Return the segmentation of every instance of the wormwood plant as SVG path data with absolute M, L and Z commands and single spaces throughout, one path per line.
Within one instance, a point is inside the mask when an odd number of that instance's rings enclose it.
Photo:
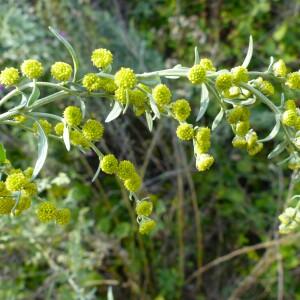
M 268 156 L 269 160 L 279 155 L 284 155 L 284 159 L 279 163 L 288 165 L 293 171 L 292 180 L 296 182 L 299 178 L 300 160 L 299 154 L 300 144 L 300 111 L 297 107 L 295 100 L 300 89 L 300 71 L 289 72 L 283 60 L 275 61 L 272 57 L 266 71 L 247 71 L 252 56 L 253 44 L 251 37 L 246 57 L 242 65 L 230 69 L 217 69 L 209 58 L 200 58 L 196 47 L 194 64 L 191 68 L 178 65 L 172 68 L 147 73 L 137 74 L 131 68 L 123 67 L 116 72 L 112 73 L 113 54 L 108 50 L 102 48 L 92 51 L 91 60 L 97 71 L 86 74 L 82 78 L 78 78 L 79 61 L 74 50 L 67 40 L 51 27 L 51 32 L 63 43 L 72 57 L 73 65 L 62 62 L 55 62 L 51 67 L 52 82 L 39 81 L 44 72 L 42 63 L 33 59 L 24 60 L 19 69 L 7 66 L 0 74 L 0 83 L 7 88 L 7 93 L 0 101 L 0 107 L 9 101 L 15 101 L 14 106 L 0 114 L 0 124 L 15 126 L 34 135 L 38 141 L 38 156 L 34 167 L 29 167 L 25 170 L 15 169 L 7 158 L 4 146 L 0 147 L 1 178 L 0 185 L 0 214 L 16 216 L 30 208 L 32 199 L 40 201 L 36 213 L 40 222 L 54 222 L 63 226 L 70 221 L 71 213 L 68 208 L 59 208 L 53 203 L 39 198 L 35 180 L 42 168 L 47 157 L 49 138 L 64 143 L 67 151 L 73 146 L 83 152 L 92 151 L 99 157 L 99 166 L 92 181 L 96 179 L 100 172 L 116 176 L 121 179 L 129 194 L 129 198 L 134 201 L 140 234 L 149 234 L 157 223 L 150 217 L 153 207 L 150 197 L 140 198 L 139 191 L 142 185 L 142 181 L 134 165 L 128 160 L 119 161 L 113 153 L 104 154 L 95 144 L 103 138 L 104 130 L 103 122 L 87 117 L 84 98 L 101 98 L 108 99 L 112 107 L 111 111 L 105 119 L 105 123 L 109 123 L 132 109 L 137 117 L 145 117 L 150 131 L 153 129 L 153 122 L 163 117 L 171 118 L 178 122 L 176 133 L 179 140 L 193 144 L 196 168 L 200 173 L 209 170 L 216 159 L 210 154 L 211 142 L 211 134 L 220 124 L 223 119 L 227 121 L 234 135 L 232 142 L 233 147 L 244 149 L 253 157 L 263 149 L 263 144 L 274 139 L 278 136 L 282 138 Z M 172 92 L 166 84 L 161 82 L 166 79 L 174 80 L 183 79 L 201 90 L 200 108 L 194 125 L 188 121 L 192 110 L 188 99 L 172 99 Z M 251 108 L 261 101 L 274 115 L 275 126 L 266 137 L 260 139 L 250 123 Z M 295 194 L 279 218 L 281 222 L 279 229 L 281 233 L 289 233 L 296 229 L 300 221 L 300 204 L 292 205 L 299 196 Z M 67 100 L 71 95 L 78 100 L 78 106 L 67 106 L 60 116 L 40 110 L 53 102 Z M 216 101 L 221 109 L 210 126 L 198 126 L 208 107 L 210 101 Z M 51 94 L 41 98 L 40 90 L 42 87 L 54 90 Z

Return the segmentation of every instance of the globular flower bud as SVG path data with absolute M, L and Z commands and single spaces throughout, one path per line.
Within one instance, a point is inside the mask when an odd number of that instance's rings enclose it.
M 28 118 L 24 115 L 20 114 L 18 115 L 16 115 L 13 117 L 14 121 L 19 122 L 17 123 L 22 123 L 26 121 L 27 119 Z
M 30 197 L 25 196 L 21 196 L 18 203 L 16 207 L 16 213 L 17 215 L 26 210 L 30 208 L 31 205 L 31 201 L 32 202 Z
M 235 124 L 239 121 L 247 121 L 249 120 L 250 112 L 248 108 L 240 106 L 235 106 L 234 108 L 227 112 L 227 119 L 230 124 Z
M 216 79 L 215 84 L 216 88 L 221 91 L 225 91 L 229 89 L 232 86 L 233 82 L 233 75 L 231 73 L 227 72 L 220 74 Z
M 61 122 L 60 122 L 56 124 L 54 128 L 55 133 L 59 136 L 62 136 L 64 131 L 64 124 Z
M 32 177 L 34 169 L 31 167 L 29 167 L 25 169 L 23 173 L 26 177 L 30 179 Z
M 33 59 L 29 59 L 24 61 L 21 66 L 21 70 L 24 76 L 28 77 L 30 79 L 37 79 L 42 76 L 43 72 L 43 68 L 42 64 L 38 61 Z
M 249 154 L 249 155 L 253 156 L 262 151 L 263 147 L 263 143 L 258 143 L 254 144 L 252 147 L 248 147 L 247 150 Z
M 287 126 L 291 127 L 295 125 L 297 118 L 297 112 L 294 110 L 288 109 L 290 110 L 287 110 L 282 114 L 281 119 L 282 123 Z
M 204 67 L 199 64 L 197 64 L 192 67 L 192 69 L 191 67 L 188 73 L 188 78 L 191 82 L 193 84 L 201 84 L 205 81 L 206 77 L 206 71 Z
M 185 124 L 180 124 L 177 128 L 176 133 L 178 138 L 182 140 L 187 141 L 192 139 L 194 135 L 194 130 L 192 125 L 191 124 L 183 123 Z
M 109 154 L 107 155 L 106 155 L 102 158 L 100 163 L 100 167 L 102 171 L 108 174 L 113 174 L 117 172 L 118 168 L 118 161 L 114 155 L 113 154 Z
M 247 121 L 241 121 L 237 122 L 235 130 L 237 135 L 241 136 L 245 136 L 249 130 L 250 128 L 250 123 Z
M 137 82 L 137 79 L 135 74 L 133 70 L 129 68 L 126 68 L 122 67 L 115 75 L 115 82 L 118 87 L 127 88 L 134 88 Z
M 59 81 L 68 81 L 70 78 L 72 74 L 72 67 L 70 64 L 63 62 L 55 62 L 51 67 L 51 74 L 53 78 Z
M 103 82 L 100 77 L 99 77 L 94 73 L 87 73 L 83 78 L 82 83 L 83 87 L 84 87 L 90 92 L 96 91 L 101 89 L 103 86 Z
M 124 181 L 124 185 L 127 190 L 131 192 L 136 192 L 140 189 L 142 182 L 140 176 L 136 173 L 129 178 Z
M 64 111 L 63 115 L 66 122 L 69 126 L 76 126 L 80 125 L 80 124 L 82 120 L 82 114 L 81 109 L 75 106 L 68 106 Z
M 180 100 L 176 100 L 173 104 L 172 102 L 171 109 L 173 114 L 175 118 L 176 119 L 181 122 L 186 120 L 189 116 L 191 112 L 191 108 L 189 103 L 187 100 L 183 99 L 178 99 Z
M 125 180 L 131 178 L 136 172 L 135 167 L 132 162 L 131 162 L 127 160 L 123 160 L 119 163 L 117 171 L 117 175 L 121 180 Z
M 15 204 L 15 200 L 11 197 L 0 197 L 0 215 L 5 215 L 10 214 Z
M 30 182 L 26 184 L 23 188 L 22 193 L 25 195 L 23 196 L 31 197 L 35 196 L 37 193 L 38 192 L 36 183 L 32 182 Z
M 130 94 L 130 90 L 129 90 L 125 88 L 121 88 L 121 87 L 115 90 L 115 99 L 119 102 L 124 105 L 127 103 L 127 96 L 129 101 Z
M 53 202 L 47 201 L 43 201 L 38 207 L 37 212 L 37 216 L 40 222 L 45 223 L 55 220 L 57 209 Z
M 90 119 L 86 121 L 82 128 L 82 132 L 86 139 L 90 141 L 99 141 L 103 136 L 104 131 L 104 127 L 99 121 Z
M 55 219 L 56 223 L 62 226 L 69 224 L 71 219 L 71 213 L 70 209 L 66 208 L 62 208 L 64 209 L 57 209 L 55 215 Z
M 247 68 L 246 68 L 242 66 L 238 66 L 238 67 L 233 68 L 232 67 L 231 72 L 233 76 L 233 82 L 234 84 L 238 84 L 242 82 L 248 82 L 249 78 L 248 72 Z
M 285 77 L 287 73 L 287 68 L 283 60 L 282 59 L 278 60 L 278 61 L 274 63 L 273 68 L 274 75 L 277 77 Z
M 211 167 L 214 162 L 214 157 L 212 155 L 205 153 L 206 154 L 201 154 L 197 156 L 196 165 L 196 169 L 197 167 L 198 171 L 202 172 L 207 170 Z
M 256 132 L 252 131 L 248 133 L 246 137 L 247 141 L 247 145 L 249 149 L 250 148 L 254 147 L 258 140 L 258 137 Z
M 140 90 L 136 89 L 137 90 L 132 90 L 130 94 L 130 99 L 129 97 L 130 103 L 134 106 L 139 107 L 143 107 L 145 104 L 147 97 L 145 93 Z
M 41 119 L 38 121 L 44 131 L 46 135 L 50 134 L 52 130 L 52 124 L 48 121 L 45 119 Z M 35 122 L 33 125 L 33 129 L 36 134 L 38 131 L 38 124 Z
M 232 144 L 234 148 L 245 148 L 247 146 L 247 142 L 245 137 L 239 136 L 235 136 L 233 140 L 232 139 Z
M 264 95 L 268 96 L 270 96 L 274 95 L 275 91 L 274 86 L 268 81 L 264 80 L 260 83 L 259 88 L 259 89 Z
M 156 222 L 154 220 L 147 218 L 148 219 L 143 219 L 139 225 L 139 233 L 143 235 L 146 235 L 150 233 L 156 226 Z
M 292 232 L 299 227 L 300 215 L 300 214 L 298 210 L 292 207 L 287 207 L 284 212 L 278 217 L 281 223 L 279 227 L 279 232 L 282 234 L 287 234 Z
M 290 88 L 293 89 L 300 89 L 300 71 L 297 72 L 289 73 L 287 77 L 286 85 Z
M 162 106 L 162 107 L 170 103 L 172 94 L 171 93 L 170 89 L 164 84 L 159 84 L 153 89 L 152 94 L 153 98 L 157 105 Z
M 202 58 L 201 60 L 200 58 L 199 65 L 205 69 L 205 71 L 212 71 L 212 72 L 216 71 L 216 69 L 213 64 L 213 63 L 210 59 L 206 58 Z
M 111 94 L 113 94 L 117 89 L 118 88 L 113 79 L 107 78 L 105 78 L 103 88 L 105 91 Z
M 70 141 L 72 145 L 76 146 L 80 146 L 84 148 L 88 148 L 90 147 L 90 143 L 83 134 L 83 133 L 77 130 L 73 130 L 71 131 L 70 132 Z
M 286 101 L 285 104 L 285 109 L 288 110 L 296 110 L 297 107 L 296 106 L 295 100 L 292 100 L 290 99 Z
M 0 82 L 2 85 L 9 86 L 15 85 L 19 80 L 19 73 L 18 69 L 12 67 L 8 67 L 1 71 L 0 76 Z
M 137 206 L 136 204 L 136 209 L 135 209 L 138 216 L 148 216 L 152 213 L 153 207 L 153 206 L 152 202 L 148 201 L 138 201 Z
M 297 153 L 295 153 L 290 159 L 288 163 L 288 168 L 292 170 L 296 170 L 300 169 L 300 159 Z
M 236 86 L 233 86 L 231 87 L 227 90 L 223 91 L 223 94 L 225 98 L 229 98 L 232 99 L 237 97 L 241 95 L 241 90 L 240 88 Z
M 6 187 L 8 191 L 13 192 L 19 191 L 25 187 L 28 182 L 28 178 L 21 172 L 18 171 L 18 172 L 13 173 L 8 175 L 5 182 Z
M 108 50 L 103 48 L 98 48 L 100 49 L 96 49 L 92 52 L 91 59 L 93 65 L 99 68 L 105 68 L 112 64 L 113 58 L 112 52 Z
M 211 144 L 210 140 L 211 132 L 209 128 L 207 127 L 201 127 L 197 129 L 195 137 L 195 142 L 196 152 L 200 154 L 202 153 L 206 153 L 210 148 Z

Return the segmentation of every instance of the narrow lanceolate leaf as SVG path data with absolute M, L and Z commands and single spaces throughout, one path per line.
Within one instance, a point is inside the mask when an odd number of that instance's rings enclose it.
M 146 110 L 146 119 L 149 131 L 151 132 L 153 128 L 153 122 L 152 115 L 148 112 Z
M 159 76 L 157 75 L 152 75 L 154 76 L 144 77 L 139 77 L 139 82 L 143 83 L 147 85 L 154 86 L 162 82 L 161 81 L 161 80 Z
M 170 75 L 169 76 L 165 76 L 165 78 L 170 79 L 175 79 L 173 80 L 178 79 L 181 77 L 179 76 L 177 76 L 173 75 L 175 76 Z
M 284 108 L 285 98 L 285 96 L 283 92 L 281 95 L 281 102 L 280 107 L 283 108 Z
M 76 79 L 76 77 L 79 65 L 79 60 L 73 48 L 69 42 L 60 34 L 54 29 L 51 27 L 49 27 L 49 29 L 56 37 L 59 41 L 63 43 L 63 44 L 67 49 L 72 58 L 73 62 L 73 83 Z
M 111 286 L 108 287 L 107 300 L 114 300 L 114 298 L 112 288 Z
M 36 122 L 38 129 L 38 156 L 34 169 L 33 173 L 32 178 L 35 178 L 39 173 L 43 167 L 44 164 L 47 157 L 48 147 L 48 141 L 45 133 L 42 127 L 38 121 L 36 121 Z
M 272 55 L 270 58 L 270 63 L 268 67 L 267 72 L 271 71 L 271 69 L 274 63 L 274 58 Z
M 37 100 L 38 100 L 40 95 L 40 91 L 37 85 L 36 84 L 35 80 L 33 83 L 33 88 L 31 93 L 29 97 L 28 98 L 26 105 L 26 107 L 28 107 L 32 104 Z
M 160 113 L 158 108 L 151 94 L 148 94 L 150 102 L 150 106 L 156 118 L 160 118 Z
M 64 143 L 66 147 L 67 151 L 70 151 L 70 138 L 69 129 L 66 123 L 64 122 L 63 138 Z
M 4 163 L 6 159 L 6 151 L 4 146 L 2 145 L 4 144 L 0 144 L 0 163 Z
M 280 129 L 281 122 L 280 121 L 280 116 L 278 113 L 276 116 L 275 114 L 276 123 L 269 135 L 265 138 L 258 141 L 259 142 L 266 142 L 271 140 L 275 138 L 278 133 Z
M 253 39 L 251 35 L 250 34 L 249 43 L 247 54 L 242 65 L 243 67 L 247 68 L 251 60 L 253 53 Z
M 256 98 L 250 98 L 246 100 L 240 102 L 239 104 L 243 106 L 253 105 L 256 101 Z
M 224 116 L 224 111 L 222 108 L 215 118 L 212 124 L 212 131 L 214 131 L 218 126 L 221 122 Z
M 130 102 L 128 89 L 127 88 L 125 92 L 126 94 L 126 104 L 124 109 L 123 110 L 123 114 L 125 114 L 129 106 L 129 104 Z
M 114 105 L 111 111 L 108 115 L 105 120 L 106 123 L 110 122 L 115 119 L 119 117 L 122 112 L 122 108 L 121 104 L 117 101 L 115 101 Z
M 101 160 L 99 156 L 99 164 L 97 169 L 92 179 L 92 182 L 94 182 L 97 178 L 101 170 L 100 163 Z
M 276 146 L 269 154 L 267 158 L 270 159 L 271 159 L 277 156 L 283 152 L 286 146 L 287 142 L 285 141 L 281 143 Z
M 85 118 L 86 112 L 86 106 L 84 101 L 82 100 L 80 100 L 80 105 L 82 113 L 82 117 Z
M 199 64 L 200 60 L 198 49 L 196 46 L 194 49 L 194 57 L 195 55 L 194 61 L 194 65 Z
M 200 107 L 196 120 L 197 122 L 202 118 L 206 111 L 209 103 L 209 93 L 207 88 L 205 84 L 203 82 L 201 92 Z

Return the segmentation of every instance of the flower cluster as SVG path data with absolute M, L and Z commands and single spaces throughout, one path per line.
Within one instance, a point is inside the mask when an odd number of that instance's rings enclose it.
M 278 217 L 281 223 L 279 227 L 279 232 L 283 234 L 287 234 L 292 232 L 296 230 L 295 229 L 299 228 L 300 222 L 300 213 L 298 209 L 299 208 L 287 207 L 284 212 Z

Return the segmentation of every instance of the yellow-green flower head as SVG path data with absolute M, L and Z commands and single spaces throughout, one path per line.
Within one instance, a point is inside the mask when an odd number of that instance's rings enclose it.
M 194 130 L 192 125 L 191 124 L 183 123 L 185 124 L 181 124 L 177 127 L 176 132 L 177 137 L 182 140 L 187 141 L 192 139 L 194 135 Z
M 147 97 L 145 93 L 140 90 L 137 89 L 130 92 L 130 99 L 129 97 L 130 102 L 133 106 L 140 107 L 144 107 Z
M 146 109 L 146 106 L 142 106 L 144 107 L 134 107 L 134 112 L 137 117 L 138 117 L 145 113 Z
M 101 89 L 103 86 L 103 81 L 94 73 L 87 73 L 83 78 L 82 83 L 83 87 L 84 87 L 90 92 L 96 91 Z
M 137 173 L 134 173 L 132 176 L 124 181 L 124 185 L 127 190 L 131 192 L 136 192 L 140 189 L 142 182 L 141 178 L 140 177 Z
M 133 177 L 136 172 L 135 167 L 132 162 L 131 162 L 127 160 L 123 160 L 121 161 L 120 162 L 117 171 L 117 176 L 122 180 L 126 180 L 132 177 Z
M 23 189 L 26 185 L 28 182 L 28 178 L 21 172 L 19 171 L 8 175 L 5 182 L 6 187 L 8 191 L 13 192 L 19 191 Z
M 287 207 L 289 208 L 286 208 L 284 212 L 278 216 L 278 218 L 282 224 L 287 225 L 295 218 L 297 213 L 296 209 L 292 207 Z
M 159 84 L 155 86 L 152 92 L 152 95 L 154 100 L 157 104 L 158 106 L 162 106 L 162 107 L 170 103 L 172 95 L 170 89 L 164 84 Z
M 113 174 L 117 172 L 118 168 L 118 161 L 116 157 L 112 154 L 108 154 L 103 157 L 100 163 L 100 167 L 103 172 L 109 174 Z
M 56 223 L 62 226 L 69 224 L 71 219 L 71 213 L 70 209 L 66 208 L 62 208 L 64 209 L 58 209 L 56 210 L 55 219 Z
M 189 116 L 191 112 L 191 108 L 189 103 L 187 100 L 183 99 L 179 99 L 172 103 L 171 108 L 173 114 L 176 120 L 180 121 L 181 122 L 186 120 Z
M 232 139 L 232 144 L 234 148 L 245 148 L 247 146 L 247 142 L 245 137 L 239 136 L 235 136 L 233 140 Z
M 25 196 L 21 196 L 18 203 L 16 207 L 17 213 L 26 210 L 30 208 L 32 202 L 30 197 Z
M 293 89 L 300 89 L 300 71 L 297 72 L 289 73 L 287 77 L 286 85 L 290 88 Z
M 0 197 L 0 215 L 3 215 L 10 214 L 12 209 L 13 208 L 15 204 L 15 200 L 13 198 L 9 197 Z
M 115 91 L 115 99 L 119 102 L 124 105 L 127 103 L 127 96 L 129 100 L 131 93 L 132 92 L 128 89 L 124 88 L 122 88 L 121 87 L 116 90 Z
M 37 79 L 42 76 L 43 72 L 43 67 L 41 63 L 37 60 L 31 59 L 27 59 L 29 60 L 26 60 L 22 63 L 21 68 L 22 74 L 30 79 Z
M 90 119 L 86 121 L 82 128 L 82 132 L 86 139 L 90 141 L 99 141 L 103 136 L 104 131 L 104 127 L 99 121 L 91 119 Z
M 285 77 L 287 73 L 287 69 L 286 65 L 282 59 L 278 60 L 278 61 L 274 63 L 273 68 L 274 75 L 278 77 Z
M 145 219 L 143 219 L 139 225 L 139 233 L 143 235 L 146 235 L 150 233 L 156 226 L 156 222 L 153 220 L 149 218 Z
M 294 126 L 297 131 L 299 131 L 300 129 L 300 116 L 297 116 L 297 118 L 295 122 L 295 125 Z
M 248 121 L 250 116 L 250 112 L 248 108 L 241 106 L 235 106 L 234 108 L 227 112 L 227 119 L 230 124 L 235 124 L 239 121 Z
M 190 69 L 188 73 L 188 77 L 189 81 L 193 84 L 202 84 L 206 79 L 206 72 L 205 68 L 201 65 L 200 64 L 196 64 L 191 68 Z
M 21 114 L 17 115 L 15 115 L 13 119 L 15 119 L 13 120 L 19 123 L 22 123 L 26 121 L 27 119 L 27 117 Z
M 34 169 L 31 167 L 29 167 L 25 169 L 23 173 L 28 179 L 32 179 L 31 178 L 33 174 Z
M 298 155 L 297 156 L 293 156 L 289 161 L 288 164 L 288 168 L 292 170 L 296 170 L 300 169 L 300 159 Z
M 250 129 L 250 125 L 249 121 L 241 121 L 237 122 L 235 130 L 237 135 L 241 136 L 245 136 L 249 130 Z
M 233 75 L 231 73 L 227 72 L 220 74 L 216 79 L 215 84 L 216 88 L 221 91 L 225 91 L 229 89 L 232 86 L 233 82 Z
M 263 147 L 263 143 L 258 143 L 254 144 L 252 147 L 248 147 L 247 150 L 249 154 L 249 155 L 253 156 L 262 151 Z
M 271 96 L 274 95 L 275 91 L 274 87 L 269 81 L 263 80 L 261 84 L 259 85 L 259 89 L 263 94 L 267 96 Z
M 200 59 L 199 65 L 205 69 L 207 71 L 212 71 L 212 72 L 216 71 L 216 69 L 213 64 L 213 63 L 210 59 L 206 58 L 201 58 L 203 59 Z
M 288 110 L 296 110 L 297 106 L 296 105 L 295 100 L 292 100 L 290 99 L 286 101 L 285 104 L 285 109 Z
M 55 133 L 59 136 L 62 136 L 64 131 L 64 124 L 61 122 L 60 122 L 56 124 L 54 128 Z
M 242 82 L 248 82 L 249 78 L 248 72 L 247 68 L 246 68 L 242 66 L 238 66 L 238 67 L 233 68 L 232 67 L 231 72 L 233 76 L 233 82 L 234 84 L 238 84 Z
M 72 67 L 70 64 L 63 62 L 55 62 L 51 67 L 51 74 L 53 78 L 59 81 L 68 81 L 70 78 L 72 74 Z
M 209 169 L 211 169 L 210 168 L 214 162 L 214 157 L 212 155 L 205 153 L 206 154 L 201 154 L 197 156 L 196 167 L 200 172 L 205 171 Z
M 126 68 L 122 67 L 115 75 L 115 82 L 118 87 L 127 88 L 134 88 L 137 82 L 137 79 L 135 74 L 133 70 L 129 68 Z
M 296 110 L 290 109 L 288 110 L 287 110 L 282 114 L 281 119 L 282 123 L 287 126 L 291 127 L 295 125 L 297 118 L 297 114 Z
M 55 220 L 57 209 L 53 202 L 47 201 L 43 201 L 38 207 L 37 212 L 37 216 L 40 222 L 45 223 Z
M 227 98 L 236 98 L 236 97 L 240 96 L 241 92 L 241 89 L 240 88 L 236 86 L 233 86 L 229 88 L 229 89 L 222 92 L 224 97 Z
M 153 206 L 152 202 L 148 201 L 138 201 L 135 209 L 138 216 L 148 216 L 152 213 L 153 207 Z
M 195 138 L 196 142 L 195 144 L 196 148 L 196 152 L 200 154 L 205 153 L 210 149 L 211 145 L 210 139 L 211 135 L 211 132 L 209 128 L 207 127 L 199 127 L 201 128 L 197 129 Z
M 9 86 L 15 85 L 19 80 L 19 72 L 16 68 L 10 67 L 6 67 L 5 69 L 1 71 L 0 76 L 0 82 L 2 85 Z
M 24 196 L 31 197 L 35 196 L 37 193 L 38 192 L 36 183 L 32 182 L 30 182 L 26 184 L 22 190 L 22 194 L 24 194 Z
M 111 94 L 113 94 L 117 89 L 118 88 L 113 79 L 107 78 L 105 78 L 104 85 L 103 84 L 103 89 L 107 92 Z
M 89 148 L 90 144 L 89 142 L 83 134 L 83 133 L 77 130 L 72 130 L 70 133 L 70 140 L 72 145 L 76 146 L 80 146 L 84 148 Z
M 43 129 L 46 135 L 50 134 L 52 130 L 52 124 L 45 119 L 41 119 L 38 121 L 41 126 Z M 36 134 L 38 132 L 38 128 L 39 128 L 37 123 L 35 122 L 33 125 L 33 129 Z
M 252 131 L 248 133 L 246 137 L 247 141 L 247 144 L 248 148 L 251 148 L 255 146 L 258 140 L 258 137 L 256 132 Z
M 112 52 L 108 50 L 103 48 L 98 48 L 100 49 L 96 49 L 92 52 L 91 59 L 91 60 L 94 66 L 95 66 L 98 68 L 105 68 L 112 64 L 113 58 Z
M 64 114 L 64 118 L 67 124 L 71 126 L 76 126 L 80 125 L 80 124 L 82 120 L 82 114 L 81 109 L 75 106 L 68 106 L 64 111 L 63 116 Z

